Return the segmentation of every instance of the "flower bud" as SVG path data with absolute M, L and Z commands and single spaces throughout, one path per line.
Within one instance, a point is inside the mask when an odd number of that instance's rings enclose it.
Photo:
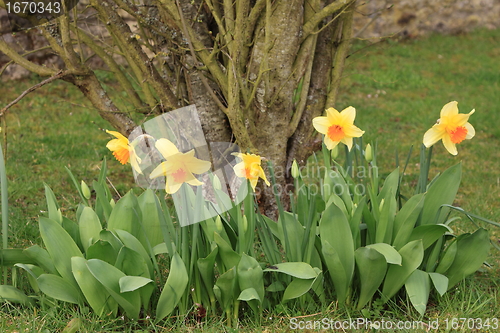
M 214 174 L 212 184 L 214 188 L 214 189 L 218 190 L 221 190 L 222 188 L 220 180 L 218 176 Z
M 243 219 L 243 229 L 244 233 L 246 233 L 248 228 L 248 222 L 246 217 L 244 214 Z
M 296 179 L 297 178 L 300 176 L 300 173 L 298 165 L 295 159 L 292 164 L 291 171 L 291 173 L 292 177 Z
M 379 205 L 379 211 L 382 211 L 384 205 L 384 201 L 386 200 L 382 199 Z
M 85 199 L 89 200 L 91 196 L 91 192 L 87 184 L 82 180 L 81 183 L 81 189 L 82 193 L 85 198 Z
M 368 163 L 370 163 L 373 159 L 373 153 L 372 148 L 370 144 L 369 143 L 366 147 L 365 152 L 365 158 Z
M 338 156 L 339 152 L 338 149 L 338 145 L 336 146 L 332 149 L 331 150 L 331 156 L 334 161 Z
M 222 232 L 223 228 L 223 227 L 220 216 L 217 216 L 216 219 L 215 223 L 216 225 L 216 229 L 219 234 Z
M 111 198 L 110 203 L 111 207 L 114 208 L 115 206 L 115 202 L 113 198 Z

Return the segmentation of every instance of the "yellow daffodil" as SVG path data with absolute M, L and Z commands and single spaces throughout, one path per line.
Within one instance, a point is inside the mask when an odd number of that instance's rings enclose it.
M 106 130 L 107 133 L 112 135 L 117 138 L 110 140 L 106 146 L 113 154 L 118 161 L 122 164 L 130 163 L 136 172 L 143 174 L 139 166 L 141 160 L 136 154 L 133 145 L 130 144 L 128 139 L 120 133 L 115 131 L 110 131 Z
M 179 152 L 176 146 L 170 141 L 167 139 L 163 138 L 156 141 L 155 145 L 158 150 L 166 160 L 159 165 L 151 172 L 150 177 L 151 179 L 166 175 L 166 181 L 165 188 L 166 192 L 172 194 L 177 192 L 183 183 L 195 186 L 204 184 L 196 178 L 193 174 L 201 174 L 208 171 L 210 169 L 211 163 L 194 157 L 195 151 L 193 150 L 183 153 Z
M 263 179 L 268 186 L 270 185 L 263 170 L 261 166 L 261 157 L 258 155 L 252 154 L 234 153 L 232 154 L 242 159 L 242 161 L 234 166 L 235 173 L 238 177 L 242 177 L 248 179 L 254 191 L 259 177 Z
M 348 148 L 350 150 L 352 146 L 354 137 L 360 137 L 365 133 L 353 124 L 356 114 L 355 107 L 350 106 L 340 112 L 333 108 L 326 109 L 327 117 L 317 117 L 313 119 L 313 126 L 318 132 L 325 135 L 324 140 L 326 147 L 330 150 L 337 146 L 341 142 L 345 144 Z
M 423 143 L 426 147 L 430 147 L 440 140 L 442 140 L 444 146 L 450 154 L 457 155 L 457 150 L 456 145 L 466 139 L 471 139 L 475 134 L 475 129 L 468 121 L 469 117 L 476 111 L 473 110 L 467 114 L 459 114 L 456 100 L 446 104 L 441 110 L 440 117 L 435 125 L 424 134 Z

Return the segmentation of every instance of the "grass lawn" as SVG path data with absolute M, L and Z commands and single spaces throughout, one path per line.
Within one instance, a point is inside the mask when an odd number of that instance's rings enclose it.
M 356 125 L 365 131 L 364 142 L 377 142 L 380 174 L 389 174 L 395 167 L 395 154 L 399 153 L 399 160 L 403 163 L 411 146 L 413 151 L 405 177 L 409 194 L 418 176 L 419 151 L 423 135 L 436 121 L 442 106 L 453 100 L 458 101 L 461 114 L 476 110 L 469 120 L 476 130 L 476 136 L 458 145 L 459 155 L 451 156 L 439 142 L 434 148 L 431 177 L 460 161 L 463 165 L 462 184 L 455 204 L 470 212 L 500 222 L 500 107 L 498 103 L 500 88 L 500 31 L 480 30 L 470 34 L 455 36 L 434 35 L 423 39 L 396 41 L 390 40 L 371 45 L 361 41 L 355 43 L 346 64 L 343 82 L 336 107 L 339 111 L 352 104 L 357 110 Z M 89 182 L 97 178 L 103 156 L 108 157 L 109 179 L 117 189 L 117 196 L 125 194 L 134 184 L 129 168 L 119 165 L 105 146 L 110 138 L 101 128 L 109 128 L 76 88 L 64 82 L 56 82 L 34 92 L 10 109 L 1 125 L 7 149 L 7 171 L 9 183 L 10 235 L 10 247 L 26 247 L 40 242 L 37 219 L 46 209 L 44 190 L 44 182 L 52 188 L 65 215 L 73 217 L 79 198 L 64 168 L 69 167 L 77 178 Z M 146 329 L 153 332 L 168 331 L 179 331 L 183 320 L 158 326 L 146 321 L 137 323 L 119 320 L 102 322 L 90 314 L 72 307 L 54 307 L 24 310 L 8 305 L 0 305 L 0 331 L 52 332 L 61 330 L 71 318 L 78 316 L 86 320 L 84 332 L 132 331 Z M 499 252 L 493 248 L 489 261 L 494 267 L 479 273 L 444 296 L 430 300 L 426 320 L 458 317 L 477 318 L 500 318 L 500 297 L 497 290 L 500 279 Z M 390 304 L 387 309 L 373 304 L 369 314 L 376 314 L 396 320 L 405 320 L 419 318 L 409 304 Z M 4 106 L 29 87 L 39 82 L 39 77 L 28 80 L 3 84 L 0 105 Z M 277 311 L 266 314 L 262 323 L 267 331 L 283 330 L 289 326 L 289 319 L 302 313 L 281 313 Z M 323 313 L 303 320 L 338 319 L 364 317 L 368 314 L 338 309 L 333 305 Z M 462 221 L 452 226 L 461 232 L 474 230 L 474 225 L 462 217 Z M 205 331 L 221 332 L 226 330 L 218 320 L 207 324 Z M 500 238 L 500 229 L 479 223 L 490 231 L 492 239 L 497 243 Z M 248 324 L 248 331 L 255 331 L 255 324 Z M 188 331 L 197 331 L 194 325 Z M 484 328 L 482 332 L 495 331 Z

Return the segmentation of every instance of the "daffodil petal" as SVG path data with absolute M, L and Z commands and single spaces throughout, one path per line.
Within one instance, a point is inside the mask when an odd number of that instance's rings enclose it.
M 443 107 L 440 113 L 441 118 L 446 117 L 453 116 L 457 115 L 459 111 L 458 108 L 458 102 L 454 101 L 452 101 L 443 106 Z
M 106 146 L 110 151 L 115 151 L 121 149 L 128 149 L 128 141 L 125 137 L 125 141 L 122 139 L 113 139 L 108 142 Z
M 344 121 L 349 124 L 353 124 L 354 121 L 356 116 L 356 111 L 354 107 L 350 106 L 349 106 L 341 112 L 341 114 L 343 118 Z
M 331 150 L 337 146 L 339 142 L 340 141 L 335 141 L 331 140 L 328 136 L 325 136 L 324 140 L 325 146 L 326 144 L 327 149 Z
M 444 137 L 443 135 L 442 141 L 444 146 L 450 154 L 455 155 L 459 154 L 458 153 L 456 146 L 451 140 L 450 136 L 449 135 L 445 135 Z
M 203 185 L 204 183 L 200 181 L 196 178 L 194 176 L 192 177 L 194 178 L 184 181 L 190 185 L 196 186 Z
M 172 181 L 168 181 L 168 179 L 165 188 L 166 192 L 170 194 L 174 194 L 175 193 L 179 190 L 183 183 L 179 183 Z
M 128 140 L 125 136 L 120 133 L 116 131 L 110 131 L 106 130 L 106 133 L 110 134 L 114 136 L 118 139 L 121 140 L 125 140 L 128 144 Z
M 266 177 L 266 176 L 263 169 L 261 168 L 260 167 L 260 171 L 259 175 L 261 179 L 262 178 L 266 184 L 267 185 L 269 186 L 270 184 Z
M 201 160 L 192 156 L 184 161 L 184 164 L 189 171 L 193 173 L 200 174 L 207 172 L 210 168 L 211 167 L 211 163 L 209 161 Z
M 167 159 L 173 155 L 179 154 L 179 152 L 176 146 L 169 140 L 165 138 L 160 138 L 160 139 L 156 141 L 155 146 L 157 149 L 165 159 Z
M 166 162 L 163 162 L 155 168 L 150 174 L 149 178 L 151 179 L 159 177 L 167 175 L 166 174 L 166 168 L 165 166 Z
M 437 142 L 442 139 L 446 131 L 439 126 L 434 125 L 434 126 L 427 131 L 424 135 L 423 140 L 423 144 L 428 148 L 435 144 Z
M 333 107 L 326 109 L 327 119 L 330 122 L 328 123 L 336 122 L 339 120 L 340 116 L 340 112 L 334 108 Z
M 327 117 L 317 117 L 313 119 L 313 126 L 316 130 L 317 131 L 322 134 L 326 134 L 330 125 L 330 122 L 329 122 Z
M 255 188 L 257 184 L 258 180 L 258 178 L 253 178 L 249 180 L 252 188 L 255 192 Z
M 351 149 L 353 144 L 353 140 L 352 137 L 347 137 L 347 136 L 343 138 L 342 141 L 348 148 L 349 152 Z
M 143 173 L 139 165 L 141 163 L 141 159 L 134 153 L 133 153 L 130 158 L 130 162 L 133 168 L 137 173 L 141 174 Z
M 354 125 L 348 125 L 350 126 L 345 126 L 343 129 L 346 136 L 347 137 L 360 137 L 366 132 Z
M 474 137 L 475 135 L 475 130 L 473 126 L 469 123 L 467 122 L 464 126 L 467 130 L 467 132 L 466 139 L 470 139 Z

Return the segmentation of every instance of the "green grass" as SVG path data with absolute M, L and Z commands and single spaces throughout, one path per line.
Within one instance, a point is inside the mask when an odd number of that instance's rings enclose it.
M 500 53 L 500 31 L 482 31 L 456 36 L 431 36 L 422 40 L 386 41 L 371 46 L 357 41 L 348 60 L 336 109 L 340 110 L 350 105 L 356 107 L 358 113 L 356 124 L 365 131 L 364 142 L 377 141 L 380 172 L 386 175 L 395 168 L 396 149 L 402 162 L 413 144 L 414 149 L 405 178 L 409 191 L 418 176 L 418 152 L 424 132 L 433 125 L 442 106 L 451 100 L 457 100 L 462 113 L 477 109 L 470 121 L 476 129 L 476 137 L 459 145 L 459 155 L 453 158 L 439 142 L 434 149 L 431 177 L 460 161 L 463 165 L 463 179 L 456 204 L 468 211 L 495 221 L 500 221 L 500 174 L 497 167 L 500 162 L 500 107 L 497 102 L 500 83 L 498 60 Z M 39 242 L 37 219 L 46 209 L 43 183 L 52 188 L 65 215 L 72 217 L 79 199 L 64 169 L 69 167 L 77 178 L 89 182 L 97 177 L 102 158 L 106 156 L 109 162 L 109 178 L 122 195 L 134 186 L 130 170 L 116 162 L 105 147 L 110 137 L 99 128 L 110 128 L 97 114 L 76 88 L 64 82 L 56 82 L 32 93 L 8 112 L 3 128 L 6 133 L 10 212 L 10 246 L 20 247 Z M 43 308 L 24 309 L 7 304 L 0 305 L 0 332 L 59 332 L 73 317 L 83 318 L 82 332 L 132 332 L 146 329 L 151 332 L 234 332 L 223 327 L 219 317 L 201 327 L 190 318 L 174 318 L 156 325 L 147 320 L 136 323 L 119 319 L 101 320 L 88 313 L 88 309 L 80 309 L 58 303 L 47 303 Z M 489 262 L 495 266 L 472 277 L 441 298 L 435 297 L 430 300 L 426 319 L 462 317 L 477 318 L 500 318 L 500 297 L 497 290 L 500 277 L 498 251 L 493 250 Z M 282 314 L 278 309 L 263 315 L 262 324 L 267 332 L 286 330 L 291 317 L 304 315 L 303 320 L 340 319 L 367 317 L 376 320 L 382 317 L 393 320 L 418 320 L 418 315 L 406 303 L 391 303 L 385 306 L 374 304 L 364 313 L 336 308 L 335 304 L 315 315 L 298 310 Z M 40 79 L 34 78 L 2 87 L 1 106 L 5 105 Z M 473 225 L 465 220 L 453 226 L 461 231 L 473 231 Z M 243 322 L 241 332 L 255 331 L 255 324 Z M 499 228 L 488 227 L 495 241 L 499 239 Z

